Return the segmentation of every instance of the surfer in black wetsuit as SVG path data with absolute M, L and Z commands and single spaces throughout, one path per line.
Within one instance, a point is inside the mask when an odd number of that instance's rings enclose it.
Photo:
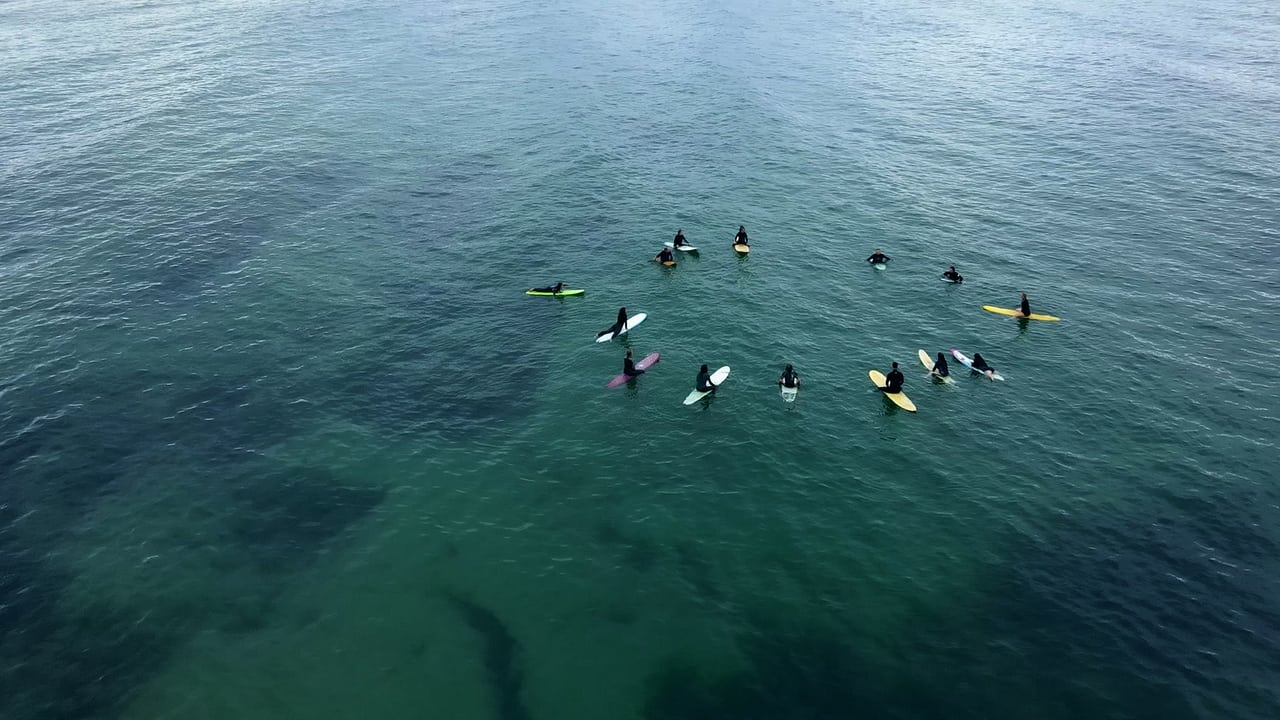
M 936 360 L 931 370 L 935 374 L 939 377 L 945 378 L 949 376 L 949 368 L 944 353 L 938 352 Z
M 749 245 L 748 236 L 744 226 L 740 225 L 739 229 L 734 237 L 734 244 Z
M 688 244 L 682 229 L 679 229 L 673 240 L 673 246 L 678 248 L 684 246 Z
M 781 387 L 790 388 L 797 388 L 800 381 L 798 375 L 794 370 L 792 364 L 788 363 L 785 367 L 783 372 L 779 378 L 778 383 Z
M 1026 292 L 1021 292 L 1020 312 L 1022 317 L 1030 317 L 1031 311 L 1028 298 Z
M 632 358 L 632 350 L 628 349 L 625 354 L 624 361 L 623 372 L 628 378 L 632 378 L 644 373 L 645 371 L 636 368 Z
M 891 371 L 886 377 L 886 385 L 881 388 L 882 392 L 889 393 L 901 393 L 904 380 L 904 376 L 898 368 L 898 363 L 893 361 Z
M 959 283 L 963 281 L 963 276 L 960 275 L 954 266 L 950 266 L 948 270 L 941 275 L 945 279 L 955 283 Z
M 618 317 L 615 324 L 604 330 L 597 333 L 597 338 L 598 338 L 607 334 L 617 334 L 625 327 L 627 320 L 627 315 L 626 308 L 622 307 L 618 312 Z
M 872 255 L 867 258 L 866 262 L 873 264 L 883 264 L 889 262 L 891 258 L 884 254 L 882 252 L 878 247 Z
M 548 287 L 534 288 L 534 292 L 542 292 L 556 294 L 561 293 L 564 287 L 564 283 L 559 281 L 556 285 Z
M 654 261 L 662 263 L 673 262 L 674 258 L 672 250 L 664 246 L 658 255 L 654 257 Z
M 696 380 L 696 390 L 700 392 L 715 391 L 716 387 L 710 380 L 710 372 L 707 365 L 703 364 L 701 367 Z
M 988 364 L 986 360 L 980 354 L 976 352 L 972 360 L 972 368 L 976 371 L 980 372 L 986 375 L 990 380 L 994 381 L 994 377 L 995 369 Z

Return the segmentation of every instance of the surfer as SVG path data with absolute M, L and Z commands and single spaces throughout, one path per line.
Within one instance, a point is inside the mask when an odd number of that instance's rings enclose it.
M 882 253 L 881 249 L 877 248 L 872 255 L 867 258 L 866 262 L 873 264 L 883 264 L 889 262 L 891 258 Z
M 734 244 L 749 245 L 747 233 L 744 226 L 741 224 L 738 230 L 734 237 Z
M 931 370 L 931 372 L 939 377 L 945 378 L 949 376 L 949 368 L 944 353 L 938 352 L 936 360 Z
M 901 392 L 904 381 L 904 376 L 898 368 L 898 363 L 893 361 L 891 371 L 886 377 L 886 385 L 881 388 L 882 392 L 893 394 Z
M 553 286 L 548 287 L 534 288 L 533 291 L 547 293 L 558 294 L 562 292 L 564 287 L 564 282 L 559 282 Z
M 944 279 L 955 283 L 959 283 L 963 281 L 963 277 L 959 274 L 954 265 L 953 265 L 941 275 Z
M 679 229 L 673 240 L 673 246 L 677 248 L 684 246 L 688 244 L 682 229 Z
M 707 365 L 703 363 L 697 376 L 695 388 L 700 392 L 714 392 L 717 386 L 710 381 L 710 372 Z
M 627 318 L 627 312 L 625 307 L 620 307 L 615 324 L 604 330 L 597 333 L 597 338 L 606 335 L 616 335 L 626 326 Z
M 662 263 L 674 262 L 674 258 L 672 250 L 664 246 L 658 255 L 654 257 L 654 261 Z
M 627 348 L 624 359 L 623 373 L 629 378 L 633 378 L 645 372 L 636 368 L 632 358 L 632 350 Z
M 1028 298 L 1026 293 L 1022 291 L 1021 296 L 1020 309 L 1021 317 L 1030 317 L 1032 313 L 1030 307 Z
M 972 368 L 976 371 L 980 372 L 986 375 L 990 380 L 994 381 L 994 377 L 995 369 L 989 365 L 980 353 L 975 353 L 972 362 Z
M 778 380 L 778 384 L 782 387 L 789 388 L 797 388 L 800 381 L 798 375 L 794 370 L 792 364 L 788 363 Z

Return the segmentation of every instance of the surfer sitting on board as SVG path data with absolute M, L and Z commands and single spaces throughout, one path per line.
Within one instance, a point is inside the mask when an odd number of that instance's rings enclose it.
M 673 246 L 678 248 L 688 244 L 682 229 L 679 229 L 673 240 Z
M 609 334 L 617 334 L 626 326 L 627 316 L 626 307 L 621 307 L 618 312 L 618 316 L 615 324 L 605 330 L 601 331 L 597 333 L 597 338 Z
M 944 353 L 939 352 L 931 372 L 939 377 L 943 377 L 944 378 L 949 376 L 949 368 Z
M 958 272 L 954 266 L 950 266 L 949 269 L 942 274 L 943 278 L 952 282 L 958 283 L 963 281 L 963 277 Z
M 792 364 L 788 363 L 778 380 L 779 385 L 786 388 L 797 388 L 799 383 L 799 378 L 793 368 Z
M 639 376 L 637 375 L 642 374 L 646 371 L 636 369 L 635 365 L 632 358 L 632 350 L 627 348 L 624 359 L 623 373 L 629 378 Z
M 658 255 L 653 260 L 657 262 L 664 263 L 673 262 L 674 260 L 673 254 L 671 249 L 664 246 Z
M 881 388 L 882 392 L 889 393 L 901 393 L 904 380 L 904 376 L 898 368 L 898 363 L 893 361 L 891 371 L 886 377 L 886 386 Z
M 564 287 L 564 282 L 558 282 L 556 285 L 548 287 L 534 288 L 534 292 L 540 292 L 556 294 L 561 293 Z
M 710 372 L 707 365 L 703 364 L 698 374 L 695 387 L 698 392 L 715 392 L 716 386 L 710 380 Z
M 1030 317 L 1031 311 L 1028 298 L 1026 292 L 1021 292 L 1020 312 L 1022 317 Z
M 872 255 L 867 258 L 867 262 L 873 264 L 883 264 L 891 260 L 887 255 L 883 254 L 881 250 L 877 248 Z
M 986 375 L 990 380 L 994 381 L 994 377 L 995 369 L 989 365 L 981 355 L 980 353 L 975 353 L 971 363 L 973 369 Z
M 747 233 L 744 226 L 740 225 L 738 230 L 734 237 L 734 244 L 749 245 Z

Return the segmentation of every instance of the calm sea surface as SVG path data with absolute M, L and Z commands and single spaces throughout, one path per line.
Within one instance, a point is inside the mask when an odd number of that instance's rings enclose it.
M 10 0 L 0 3 L 0 715 L 6 719 L 451 718 L 533 720 L 1230 718 L 1280 718 L 1280 11 L 1272 0 L 1139 2 L 403 0 Z M 1007 379 L 927 380 L 916 351 L 981 352 Z M 866 375 L 900 361 L 918 414 L 890 406 Z M 604 390 L 626 348 L 663 359 L 631 388 Z M 712 400 L 683 407 L 701 363 L 734 369 Z M 1061 323 L 1021 323 L 980 309 L 1016 305 L 1020 290 Z M 679 227 L 701 251 L 664 270 L 648 261 Z M 592 343 L 621 306 L 650 318 L 623 341 Z M 789 361 L 804 379 L 797 403 L 784 405 L 773 381 Z M 560 280 L 588 291 L 582 298 L 532 298 L 521 291 Z M 739 223 L 752 235 L 749 258 L 728 248 Z M 876 247 L 894 258 L 882 273 L 862 261 Z M 938 277 L 952 263 L 967 279 L 954 287 Z

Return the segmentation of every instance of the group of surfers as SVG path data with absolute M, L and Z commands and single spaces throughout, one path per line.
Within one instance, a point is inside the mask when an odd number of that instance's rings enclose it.
M 687 241 L 682 229 L 679 229 L 674 237 L 670 247 L 664 246 L 660 251 L 653 259 L 653 261 L 665 264 L 674 262 L 674 256 L 673 249 L 692 245 Z M 744 245 L 749 246 L 749 238 L 744 226 L 740 225 L 738 230 L 734 237 L 733 242 L 734 245 Z

